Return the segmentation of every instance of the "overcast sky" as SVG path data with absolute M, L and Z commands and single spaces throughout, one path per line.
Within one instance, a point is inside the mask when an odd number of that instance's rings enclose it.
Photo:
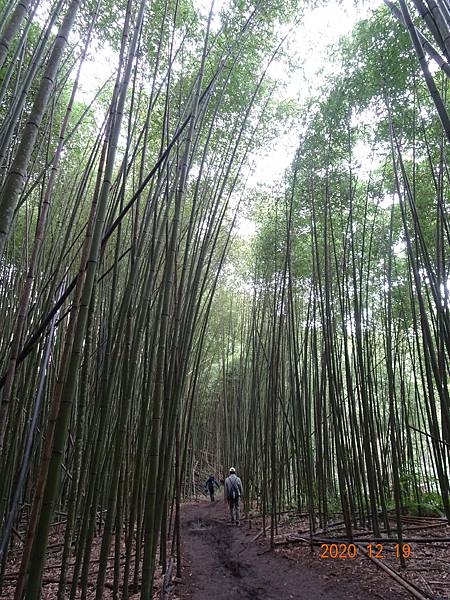
M 326 5 L 310 11 L 303 18 L 301 24 L 291 32 L 286 43 L 289 50 L 297 55 L 301 66 L 297 73 L 288 72 L 284 65 L 277 61 L 270 70 L 271 77 L 281 79 L 285 87 L 281 93 L 285 98 L 294 98 L 301 102 L 316 91 L 318 86 L 333 67 L 328 59 L 329 46 L 338 42 L 339 38 L 350 33 L 358 20 L 365 18 L 382 4 L 382 0 L 374 0 L 360 4 L 357 9 L 352 0 L 340 2 L 333 0 Z M 282 185 L 283 174 L 290 164 L 298 144 L 299 130 L 294 128 L 287 133 L 281 132 L 268 149 L 253 156 L 253 172 L 248 182 L 248 186 L 277 186 Z M 254 224 L 242 214 L 238 223 L 239 234 L 245 238 L 254 232 Z M 364 159 L 365 148 L 361 148 L 361 158 Z

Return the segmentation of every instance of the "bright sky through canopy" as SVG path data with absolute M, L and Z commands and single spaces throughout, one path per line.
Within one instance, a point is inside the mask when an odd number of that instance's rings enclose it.
M 335 66 L 329 55 L 330 46 L 337 43 L 340 37 L 349 34 L 358 20 L 365 18 L 382 4 L 382 0 L 360 3 L 356 7 L 353 0 L 343 1 L 333 0 L 313 10 L 306 10 L 297 26 L 288 25 L 280 27 L 280 36 L 288 34 L 284 47 L 285 51 L 289 54 L 290 62 L 297 65 L 297 70 L 287 65 L 283 57 L 273 62 L 268 71 L 268 76 L 279 83 L 276 92 L 278 98 L 294 100 L 300 106 L 310 96 L 315 93 L 327 75 L 331 74 Z M 281 123 L 279 131 L 264 154 L 261 150 L 251 156 L 252 171 L 247 180 L 247 187 L 278 185 L 291 161 L 298 143 L 300 128 L 299 122 L 297 126 L 289 127 L 287 132 Z M 84 64 L 80 87 L 79 98 L 89 103 L 98 89 L 114 71 L 115 63 L 108 48 L 96 48 L 91 54 L 91 59 Z M 244 216 L 240 214 L 237 228 L 239 236 L 246 237 L 254 233 L 255 225 Z M 212 28 L 218 29 L 220 21 L 219 12 L 227 5 L 228 0 L 215 0 Z M 193 0 L 193 4 L 205 18 L 208 16 L 211 4 L 210 0 Z M 361 147 L 361 155 L 363 159 L 367 149 Z
M 350 33 L 358 20 L 365 18 L 382 4 L 382 0 L 376 0 L 356 6 L 353 1 L 340 2 L 333 0 L 325 5 L 306 12 L 298 26 L 290 32 L 286 44 L 289 53 L 301 67 L 294 74 L 282 60 L 274 61 L 269 70 L 270 77 L 280 81 L 279 95 L 285 98 L 295 99 L 299 104 L 315 93 L 327 75 L 331 74 L 335 66 L 330 60 L 329 54 L 330 46 L 337 43 L 341 37 Z M 265 154 L 260 151 L 252 157 L 253 165 L 253 173 L 248 182 L 249 186 L 269 186 L 278 183 L 292 160 L 298 144 L 300 126 L 279 133 Z M 239 220 L 238 229 L 240 235 L 246 237 L 254 233 L 255 225 L 243 215 Z M 361 158 L 368 161 L 367 148 L 361 148 Z M 197 0 L 202 4 L 204 0 Z

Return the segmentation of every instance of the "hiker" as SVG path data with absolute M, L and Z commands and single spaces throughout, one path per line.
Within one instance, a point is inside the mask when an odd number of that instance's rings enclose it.
M 213 475 L 210 475 L 206 482 L 204 486 L 205 492 L 208 490 L 210 495 L 210 500 L 213 502 L 215 499 L 214 494 L 215 496 L 215 491 L 214 487 L 215 485 L 219 489 L 220 485 L 216 480 Z
M 239 525 L 240 520 L 239 501 L 240 497 L 243 496 L 243 486 L 240 478 L 236 476 L 236 471 L 234 467 L 230 467 L 229 474 L 225 481 L 225 496 L 229 506 L 231 519 L 231 523 Z

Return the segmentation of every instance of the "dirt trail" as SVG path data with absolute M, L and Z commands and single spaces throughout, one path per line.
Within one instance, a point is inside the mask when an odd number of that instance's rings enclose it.
M 313 600 L 317 599 L 336 600 L 367 598 L 367 594 L 362 594 L 356 582 L 352 584 L 325 581 L 321 575 L 310 567 L 301 565 L 267 551 L 267 546 L 251 542 L 257 532 L 253 528 L 250 532 L 245 526 L 237 527 L 229 524 L 227 510 L 223 500 L 219 500 L 214 503 L 203 501 L 196 504 L 185 505 L 182 510 L 182 520 L 183 552 L 185 565 L 183 577 L 184 583 L 178 587 L 178 596 L 184 600 L 243 600 L 247 599 L 256 600 Z

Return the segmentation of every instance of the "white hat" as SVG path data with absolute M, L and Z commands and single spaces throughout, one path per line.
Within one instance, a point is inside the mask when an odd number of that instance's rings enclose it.
M 236 471 L 234 467 L 231 467 L 229 471 L 231 473 L 235 473 L 235 471 Z

